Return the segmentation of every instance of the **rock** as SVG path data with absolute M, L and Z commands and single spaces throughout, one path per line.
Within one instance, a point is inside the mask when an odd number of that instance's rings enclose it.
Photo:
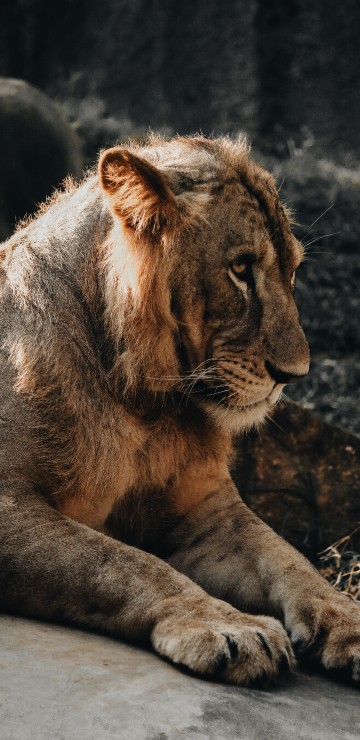
M 0 148 L 1 152 L 0 201 L 0 240 L 5 239 L 11 232 L 16 220 L 32 212 L 60 183 L 69 174 L 80 178 L 83 164 L 80 141 L 74 129 L 64 117 L 60 108 L 36 88 L 21 80 L 0 78 Z
M 276 686 L 260 689 L 240 688 L 194 678 L 167 664 L 151 653 L 110 638 L 63 627 L 3 616 L 0 620 L 0 703 L 1 735 L 4 740 L 100 740 L 174 740 L 179 737 L 185 740 L 298 740 L 358 740 L 360 732 L 359 695 L 356 688 L 334 683 L 328 678 L 305 674 L 298 674 Z
M 278 407 L 271 422 L 257 433 L 252 433 L 237 443 L 238 457 L 234 472 L 234 477 L 242 497 L 254 511 L 276 531 L 310 557 L 315 558 L 316 553 L 352 531 L 360 519 L 360 441 L 355 437 L 323 422 L 312 413 L 294 404 L 289 403 Z

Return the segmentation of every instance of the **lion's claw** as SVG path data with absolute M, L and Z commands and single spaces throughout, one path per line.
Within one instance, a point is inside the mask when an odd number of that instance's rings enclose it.
M 303 603 L 299 606 L 292 604 L 288 611 L 286 619 L 286 625 L 291 637 L 292 646 L 296 655 L 316 658 L 323 667 L 329 670 L 345 670 L 356 681 L 360 681 L 360 607 L 354 602 L 329 587 L 326 593 L 315 598 L 304 607 Z
M 159 621 L 152 634 L 152 642 L 156 651 L 176 664 L 181 664 L 199 675 L 218 677 L 227 682 L 242 685 L 249 685 L 267 678 L 272 678 L 294 667 L 295 661 L 288 637 L 279 621 L 269 617 L 259 617 L 243 614 L 221 601 L 210 599 L 210 606 L 196 614 L 196 610 L 180 615 L 175 613 Z

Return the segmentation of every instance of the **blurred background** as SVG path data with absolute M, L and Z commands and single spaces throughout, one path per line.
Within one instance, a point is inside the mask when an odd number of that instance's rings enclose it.
M 82 166 L 92 165 L 100 147 L 133 138 L 142 139 L 150 128 L 168 134 L 197 132 L 234 135 L 245 130 L 253 146 L 253 156 L 275 174 L 283 199 L 296 212 L 297 234 L 308 246 L 308 259 L 299 270 L 296 292 L 303 323 L 311 344 L 313 366 L 307 380 L 291 391 L 291 395 L 323 418 L 360 435 L 359 353 L 360 213 L 360 3 L 356 0 L 239 0 L 175 0 L 19 0 L 2 0 L 0 12 L 0 76 L 25 79 L 58 105 L 66 119 L 71 122 L 71 134 L 63 122 L 59 134 L 60 111 L 28 88 L 0 87 L 0 146 L 3 175 L 20 158 L 26 198 L 19 199 L 19 174 L 12 194 L 0 189 L 0 201 L 6 204 L 4 233 L 39 200 L 66 174 L 65 169 L 79 176 Z M 51 157 L 63 160 L 59 173 L 46 173 Z M 30 126 L 40 130 L 39 116 L 47 132 L 35 141 Z M 46 176 L 38 192 L 34 184 L 43 166 Z

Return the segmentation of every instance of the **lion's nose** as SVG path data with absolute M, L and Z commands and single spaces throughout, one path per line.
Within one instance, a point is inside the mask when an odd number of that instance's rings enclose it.
M 266 369 L 272 379 L 278 384 L 288 384 L 296 382 L 300 380 L 305 377 L 307 373 L 297 374 L 281 370 L 273 366 L 270 362 L 266 361 L 265 364 Z

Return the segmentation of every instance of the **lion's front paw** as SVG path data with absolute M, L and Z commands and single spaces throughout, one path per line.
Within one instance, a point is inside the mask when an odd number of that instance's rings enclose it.
M 302 602 L 300 606 L 293 604 L 288 611 L 286 618 L 286 626 L 291 636 L 291 640 L 296 653 L 315 656 L 326 669 L 345 669 L 355 681 L 360 681 L 360 607 L 348 597 L 337 592 L 330 586 L 326 592 L 309 599 L 307 603 Z
M 152 634 L 152 643 L 156 651 L 176 664 L 185 666 L 192 671 L 204 676 L 214 676 L 230 683 L 245 685 L 273 677 L 283 671 L 294 668 L 295 662 L 290 642 L 283 627 L 278 620 L 266 617 L 253 617 L 239 612 L 224 602 L 210 598 L 207 608 L 192 609 L 179 615 L 176 611 L 158 622 Z

